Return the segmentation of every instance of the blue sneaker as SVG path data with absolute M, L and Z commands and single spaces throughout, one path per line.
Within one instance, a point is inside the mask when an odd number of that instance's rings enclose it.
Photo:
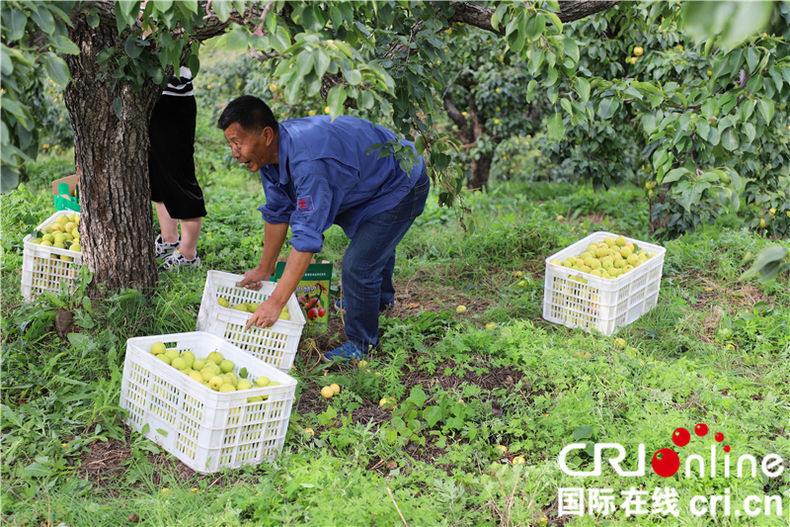
M 360 360 L 363 358 L 363 352 L 351 342 L 349 341 L 342 346 L 326 353 L 322 355 L 323 362 L 341 361 Z

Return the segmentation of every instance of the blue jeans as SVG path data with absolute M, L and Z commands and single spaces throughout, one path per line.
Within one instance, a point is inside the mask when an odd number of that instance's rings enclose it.
M 396 207 L 374 216 L 361 225 L 344 254 L 342 268 L 342 280 L 346 314 L 345 327 L 348 340 L 364 351 L 371 345 L 375 346 L 378 340 L 379 312 L 395 303 L 393 279 L 396 247 L 409 229 L 414 221 L 424 210 L 430 185 L 430 179 L 424 169 L 415 186 Z

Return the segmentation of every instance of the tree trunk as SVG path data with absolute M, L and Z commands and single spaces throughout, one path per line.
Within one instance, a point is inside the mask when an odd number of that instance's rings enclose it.
M 480 153 L 478 159 L 472 159 L 470 164 L 471 176 L 468 186 L 470 190 L 487 190 L 487 185 L 492 162 L 493 152 L 489 154 Z M 475 143 L 481 137 L 488 135 L 484 121 L 479 114 L 474 94 L 470 90 L 469 101 L 469 114 L 472 132 Z
M 74 18 L 69 36 L 81 50 L 80 55 L 67 55 L 66 60 L 74 79 L 63 93 L 74 131 L 75 162 L 80 172 L 81 238 L 84 264 L 94 273 L 94 284 L 103 284 L 112 289 L 129 286 L 141 289 L 149 298 L 158 278 L 155 257 L 152 214 L 148 176 L 149 120 L 161 89 L 149 79 L 141 90 L 133 92 L 128 84 L 118 83 L 113 90 L 113 79 L 97 80 L 100 73 L 96 55 L 112 45 L 122 50 L 127 32 L 119 36 L 116 27 L 103 24 L 91 29 L 82 15 Z M 120 120 L 112 107 L 115 97 L 121 98 L 122 110 Z

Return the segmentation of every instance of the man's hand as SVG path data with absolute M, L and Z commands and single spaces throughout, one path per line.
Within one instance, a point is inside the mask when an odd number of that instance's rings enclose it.
M 283 305 L 281 305 L 271 297 L 260 304 L 247 323 L 244 330 L 247 330 L 254 325 L 263 328 L 271 327 L 279 318 L 282 312 Z
M 244 287 L 251 290 L 259 290 L 262 286 L 261 281 L 265 281 L 269 279 L 271 273 L 267 273 L 261 270 L 259 266 L 246 272 L 243 279 L 237 284 L 237 287 Z

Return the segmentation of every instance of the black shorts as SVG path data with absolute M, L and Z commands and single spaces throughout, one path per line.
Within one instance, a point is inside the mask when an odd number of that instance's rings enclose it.
M 152 202 L 163 202 L 170 216 L 176 219 L 188 219 L 206 216 L 206 212 L 202 191 L 196 179 L 193 159 L 196 123 L 196 103 L 194 97 L 162 95 L 154 108 L 150 124 L 149 177 Z

